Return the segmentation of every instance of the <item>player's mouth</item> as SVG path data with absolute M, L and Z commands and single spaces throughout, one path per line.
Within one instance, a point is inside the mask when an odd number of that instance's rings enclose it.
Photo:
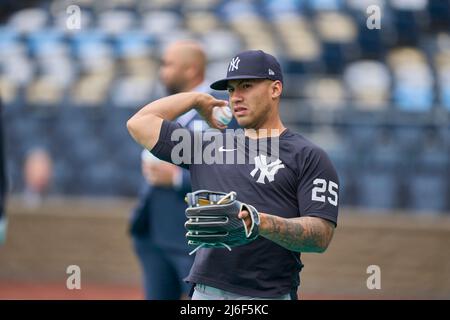
M 246 108 L 242 106 L 237 106 L 235 105 L 233 109 L 234 113 L 235 116 L 240 117 L 238 116 L 243 116 L 247 114 L 247 108 Z

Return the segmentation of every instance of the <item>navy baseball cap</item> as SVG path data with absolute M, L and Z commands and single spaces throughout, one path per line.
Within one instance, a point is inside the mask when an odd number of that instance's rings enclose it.
M 249 50 L 240 53 L 233 57 L 228 66 L 227 74 L 226 78 L 216 81 L 210 85 L 211 88 L 217 90 L 226 90 L 228 81 L 230 80 L 243 79 L 266 79 L 283 81 L 281 68 L 279 63 L 275 57 L 261 50 Z

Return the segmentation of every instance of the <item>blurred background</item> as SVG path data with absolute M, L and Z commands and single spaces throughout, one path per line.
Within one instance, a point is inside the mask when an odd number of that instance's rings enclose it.
M 230 58 L 241 50 L 262 49 L 280 58 L 285 79 L 281 111 L 284 123 L 323 147 L 336 165 L 341 182 L 342 228 L 327 253 L 322 256 L 305 257 L 304 285 L 306 297 L 413 298 L 450 298 L 450 258 L 446 244 L 450 244 L 450 172 L 450 2 L 446 0 L 266 0 L 240 1 L 202 0 L 19 1 L 0 0 L 0 81 L 10 198 L 8 209 L 9 225 L 6 244 L 0 248 L 0 298 L 140 298 L 138 272 L 126 232 L 127 217 L 143 181 L 140 169 L 140 148 L 131 138 L 126 129 L 125 121 L 141 107 L 164 93 L 158 79 L 160 56 L 165 47 L 174 40 L 192 38 L 202 42 L 208 55 L 207 78 L 211 81 L 224 76 Z M 76 293 L 65 289 L 66 265 L 83 263 L 91 285 Z M 387 278 L 384 289 L 376 291 L 366 289 L 367 265 L 379 265 Z M 66 24 L 73 14 L 70 5 L 79 5 L 81 21 L 80 29 L 69 29 Z M 373 4 L 380 10 L 380 29 L 368 29 L 371 14 L 366 9 Z M 55 293 L 46 293 L 30 283 L 52 283 Z M 109 285 L 122 286 L 114 290 L 104 289 Z

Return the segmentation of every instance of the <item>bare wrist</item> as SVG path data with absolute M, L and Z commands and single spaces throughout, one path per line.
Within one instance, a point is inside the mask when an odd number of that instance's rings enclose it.
M 199 92 L 195 92 L 194 100 L 194 108 L 197 109 L 201 109 L 205 102 L 205 100 L 206 94 Z
M 261 235 L 265 234 L 264 233 L 267 229 L 267 214 L 260 212 L 258 212 L 260 222 L 259 229 Z

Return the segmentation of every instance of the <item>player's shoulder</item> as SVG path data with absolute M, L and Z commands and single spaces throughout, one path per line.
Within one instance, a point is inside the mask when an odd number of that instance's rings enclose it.
M 281 138 L 285 147 L 287 146 L 292 153 L 311 154 L 322 155 L 326 155 L 326 152 L 318 145 L 301 134 L 288 128 L 282 135 Z
M 336 170 L 327 152 L 321 147 L 301 134 L 290 130 L 283 139 L 288 143 L 284 145 L 284 148 L 285 159 L 294 166 L 299 167 L 299 174 L 302 175 L 307 170 L 317 170 L 330 173 L 329 174 L 336 176 Z

